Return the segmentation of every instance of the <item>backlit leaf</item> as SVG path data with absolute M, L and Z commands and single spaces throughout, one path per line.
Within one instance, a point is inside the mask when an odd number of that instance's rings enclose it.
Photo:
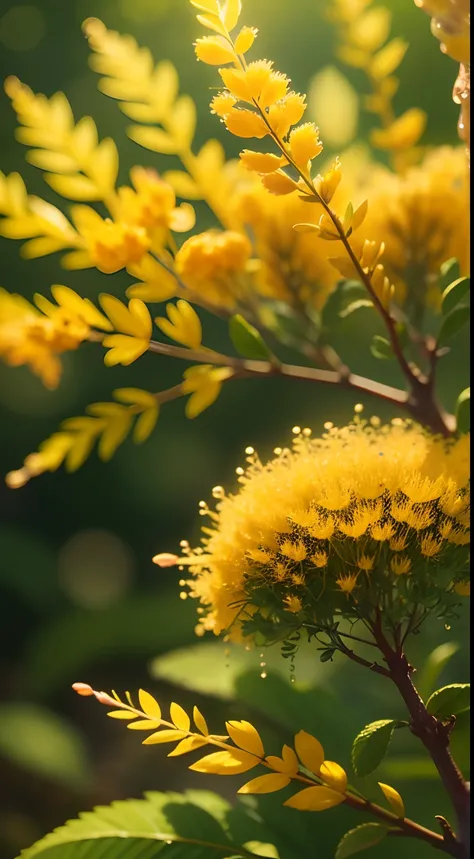
M 381 842 L 390 830 L 380 823 L 370 823 L 365 823 L 346 833 L 341 840 L 336 850 L 335 859 L 347 859 L 357 853 Z
M 334 807 L 344 801 L 344 796 L 341 792 L 336 791 L 329 787 L 321 786 L 315 786 L 306 788 L 296 794 L 286 801 L 283 805 L 303 811 L 322 811 Z
M 431 695 L 426 704 L 426 708 L 430 713 L 438 718 L 448 718 L 453 715 L 456 715 L 470 709 L 470 684 L 466 683 L 464 684 L 451 684 L 439 689 Z

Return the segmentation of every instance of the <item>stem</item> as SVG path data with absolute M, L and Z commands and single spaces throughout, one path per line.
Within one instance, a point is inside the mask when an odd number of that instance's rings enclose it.
M 469 824 L 470 820 L 470 793 L 469 788 L 454 760 L 449 750 L 449 736 L 453 725 L 445 723 L 429 713 L 412 681 L 413 670 L 402 650 L 392 648 L 383 634 L 380 616 L 373 627 L 373 633 L 388 667 L 388 675 L 397 687 L 405 703 L 411 718 L 410 729 L 422 742 L 429 753 L 438 771 L 446 790 L 449 795 L 458 820 L 461 848 L 459 855 L 464 859 L 468 859 L 470 852 Z

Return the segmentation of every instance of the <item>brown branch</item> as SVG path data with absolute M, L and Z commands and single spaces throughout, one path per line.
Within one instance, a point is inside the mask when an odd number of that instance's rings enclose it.
M 397 687 L 405 703 L 411 718 L 410 729 L 421 741 L 429 753 L 437 769 L 454 808 L 458 820 L 460 837 L 457 842 L 460 846 L 458 855 L 464 859 L 468 859 L 470 852 L 469 824 L 470 820 L 470 793 L 469 788 L 450 752 L 449 741 L 452 723 L 445 723 L 429 713 L 412 681 L 413 670 L 401 649 L 393 649 L 383 633 L 380 615 L 373 626 L 373 633 L 386 662 L 389 676 Z

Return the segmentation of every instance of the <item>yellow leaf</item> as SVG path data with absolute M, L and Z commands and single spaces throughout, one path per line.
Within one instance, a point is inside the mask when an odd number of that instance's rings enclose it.
M 113 330 L 113 326 L 103 314 L 93 305 L 91 301 L 80 296 L 70 288 L 62 285 L 56 284 L 51 287 L 52 294 L 58 305 L 65 307 L 83 318 L 89 324 L 94 327 L 107 331 Z
M 405 818 L 405 807 L 402 799 L 399 793 L 392 787 L 386 784 L 378 782 L 378 784 L 387 800 L 391 806 L 396 815 L 401 818 Z
M 359 100 L 358 95 L 351 83 L 339 70 L 332 66 L 327 66 L 315 75 L 310 82 L 308 93 L 308 113 L 316 121 L 319 128 L 321 137 L 328 146 L 336 149 L 347 146 L 356 137 L 359 118 Z
M 132 414 L 124 410 L 121 415 L 115 416 L 111 421 L 110 419 L 103 431 L 98 444 L 98 454 L 101 460 L 105 462 L 109 461 L 127 436 L 130 430 L 133 418 Z
M 368 209 L 368 200 L 366 200 L 358 206 L 354 211 L 352 220 L 351 225 L 353 232 L 362 224 L 366 216 Z
M 297 166 L 301 169 L 306 170 L 309 161 L 315 158 L 322 151 L 323 146 L 319 138 L 319 129 L 312 123 L 306 123 L 293 129 L 290 135 L 289 140 L 292 157 Z
M 34 238 L 24 244 L 20 251 L 21 256 L 26 259 L 40 258 L 41 257 L 58 251 L 64 249 L 65 244 L 64 240 L 48 237 L 40 237 L 38 238 Z
M 294 775 L 298 772 L 299 766 L 297 757 L 294 751 L 288 745 L 283 745 L 282 754 L 281 758 L 277 756 L 267 756 L 266 761 L 272 769 L 276 770 L 277 772 Z
M 44 178 L 50 186 L 54 190 L 59 194 L 69 199 L 76 201 L 99 201 L 102 197 L 102 193 L 95 183 L 90 179 L 84 176 L 78 175 L 69 176 L 49 174 Z
M 222 387 L 222 383 L 233 375 L 233 371 L 229 368 L 214 368 L 210 365 L 196 365 L 187 369 L 184 373 L 183 392 L 192 394 L 187 403 L 185 410 L 186 416 L 190 419 L 197 417 L 200 413 L 213 404 L 218 397 Z
M 251 110 L 233 108 L 225 115 L 224 119 L 227 129 L 237 137 L 261 139 L 269 134 L 269 130 L 263 118 Z
M 287 786 L 292 781 L 287 775 L 276 773 L 258 777 L 244 784 L 237 792 L 240 794 L 263 794 L 275 792 Z
M 191 5 L 201 10 L 212 14 L 219 15 L 220 11 L 220 6 L 218 0 L 190 0 Z
M 159 317 L 155 320 L 157 325 L 169 338 L 181 343 L 191 349 L 197 350 L 201 347 L 202 339 L 202 326 L 198 315 L 192 306 L 186 301 L 181 299 L 175 305 L 169 304 L 165 307 L 169 318 L 167 319 Z
M 164 173 L 162 179 L 170 184 L 173 188 L 178 197 L 190 200 L 197 200 L 202 199 L 202 194 L 198 185 L 190 175 L 184 171 L 176 170 L 172 170 Z
M 328 787 L 320 786 L 313 786 L 305 789 L 299 792 L 286 801 L 283 805 L 304 811 L 323 811 L 344 802 L 344 795 Z
M 129 712 L 128 710 L 114 710 L 107 713 L 109 717 L 120 720 L 129 720 L 136 719 L 137 715 Z
M 324 759 L 324 751 L 320 742 L 314 737 L 305 731 L 301 730 L 295 736 L 295 749 L 302 764 L 311 772 L 318 775 Z
M 148 720 L 142 719 L 132 723 L 127 726 L 129 729 L 138 730 L 153 730 L 159 727 L 159 721 L 155 720 Z
M 170 714 L 171 720 L 175 726 L 177 728 L 184 732 L 188 732 L 190 728 L 190 721 L 189 717 L 185 711 L 180 705 L 175 703 L 171 703 L 170 708 Z
M 167 729 L 169 730 L 162 730 L 152 734 L 143 741 L 144 745 L 159 744 L 169 742 L 179 741 L 183 739 L 183 732 L 179 730 Z
M 297 183 L 283 172 L 281 170 L 262 176 L 262 184 L 269 192 L 277 196 L 290 194 L 297 190 Z
M 227 0 L 223 13 L 223 20 L 226 27 L 229 32 L 237 25 L 241 13 L 242 7 L 241 0 Z
M 65 463 L 65 468 L 68 473 L 72 473 L 79 469 L 91 453 L 93 447 L 96 439 L 96 435 L 100 428 L 100 423 L 94 420 L 94 424 L 89 433 L 83 433 L 73 440 L 70 448 L 67 453 Z
M 161 709 L 157 701 L 151 694 L 144 690 L 140 689 L 138 693 L 140 707 L 146 715 L 160 722 L 161 718 Z
M 119 299 L 114 296 L 102 293 L 99 297 L 99 301 L 104 311 L 112 323 L 115 329 L 121 333 L 129 335 L 136 338 L 149 339 L 151 335 L 152 325 L 151 317 L 145 304 L 139 299 L 131 299 L 127 307 Z
M 209 732 L 208 727 L 206 721 L 201 713 L 196 706 L 193 709 L 193 719 L 197 729 L 204 735 L 208 736 Z
M 385 150 L 401 150 L 410 148 L 417 143 L 425 130 L 427 118 L 426 113 L 420 109 L 415 107 L 408 110 L 396 119 L 389 127 L 382 129 L 374 129 L 371 133 L 371 141 L 375 147 Z
M 149 150 L 163 154 L 174 154 L 177 150 L 177 143 L 175 139 L 164 131 L 156 128 L 148 128 L 141 126 L 133 126 L 128 129 L 128 134 L 131 139 L 138 144 Z
M 77 168 L 76 160 L 66 153 L 61 153 L 44 150 L 32 150 L 26 154 L 26 160 L 33 165 L 45 171 L 53 173 L 75 173 Z
M 128 366 L 140 357 L 148 350 L 149 340 L 146 340 L 121 334 L 109 335 L 103 339 L 102 345 L 109 350 L 104 357 L 104 364 L 109 367 L 121 364 L 124 366 Z
M 221 35 L 225 35 L 225 28 L 222 22 L 218 16 L 209 14 L 207 15 L 199 15 L 199 13 L 196 17 L 199 23 L 200 23 L 205 27 L 209 29 L 213 30 Z
M 139 298 L 145 301 L 154 302 L 162 301 L 170 298 L 174 296 L 176 292 L 177 284 L 176 278 L 171 273 L 167 272 L 159 262 L 148 253 L 141 259 L 139 263 L 129 266 L 127 270 L 132 276 L 140 278 L 143 282 L 134 284 L 127 289 L 127 296 L 131 298 Z
M 243 150 L 240 154 L 240 159 L 243 165 L 249 170 L 264 174 L 267 173 L 273 173 L 285 163 L 286 159 L 271 153 L 261 153 L 248 150 Z
M 202 747 L 206 742 L 204 737 L 194 736 L 183 739 L 169 754 L 168 752 L 168 757 L 177 756 L 188 753 Z
M 259 734 L 255 727 L 249 722 L 243 720 L 241 721 L 232 721 L 226 722 L 226 728 L 230 737 L 237 746 L 242 749 L 255 755 L 260 758 L 263 758 L 265 753 L 263 744 Z
M 196 40 L 194 47 L 197 58 L 206 63 L 212 65 L 221 66 L 226 64 L 233 63 L 235 59 L 235 55 L 232 49 L 222 36 L 206 36 Z
M 392 15 L 389 9 L 383 6 L 379 6 L 369 10 L 361 16 L 357 17 L 352 23 L 349 30 L 349 38 L 351 43 L 360 49 L 371 53 L 379 49 L 384 43 L 388 37 L 390 30 Z
M 141 444 L 151 435 L 156 425 L 159 415 L 159 407 L 157 402 L 154 407 L 147 410 L 138 417 L 136 421 L 133 433 L 133 439 L 136 444 Z
M 194 102 L 190 96 L 183 95 L 177 100 L 169 117 L 168 122 L 169 127 L 174 137 L 177 151 L 189 149 L 193 139 L 196 125 L 196 108 Z
M 391 41 L 374 56 L 370 65 L 370 72 L 376 80 L 381 80 L 392 74 L 398 67 L 402 61 L 409 46 L 409 43 L 398 37 Z
M 259 761 L 252 755 L 245 751 L 238 749 L 230 751 L 220 751 L 206 756 L 190 766 L 191 770 L 205 773 L 223 775 L 232 775 L 244 773 L 255 767 Z
M 321 766 L 320 773 L 321 778 L 331 787 L 340 792 L 344 793 L 347 787 L 347 776 L 343 768 L 337 763 L 330 761 L 324 761 Z
M 141 389 L 133 388 L 128 388 L 114 389 L 113 394 L 114 398 L 121 402 L 126 404 L 139 405 L 146 409 L 154 407 L 156 403 L 156 399 L 155 395 Z
M 258 32 L 256 28 L 244 26 L 235 39 L 235 52 L 240 55 L 244 54 L 252 47 Z

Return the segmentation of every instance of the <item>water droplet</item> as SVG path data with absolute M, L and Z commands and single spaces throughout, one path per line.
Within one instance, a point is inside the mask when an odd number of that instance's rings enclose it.
M 171 845 L 173 843 L 172 840 L 166 840 L 166 842 L 164 842 L 168 845 Z
M 445 629 L 446 631 L 450 631 L 451 629 L 451 625 L 447 624 L 445 624 Z
M 266 663 L 265 661 L 261 661 L 260 663 L 260 667 L 264 668 L 265 666 L 266 668 Z
M 262 679 L 266 679 L 267 677 L 267 672 L 263 671 L 262 671 L 260 675 L 261 680 Z
M 294 675 L 291 675 L 290 678 L 290 683 L 294 684 L 296 679 Z

